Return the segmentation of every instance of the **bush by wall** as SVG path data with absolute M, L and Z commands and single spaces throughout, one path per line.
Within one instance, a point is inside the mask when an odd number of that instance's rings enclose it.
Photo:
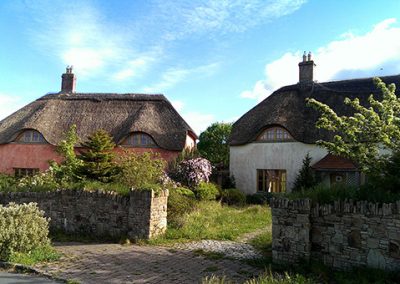
M 215 200 L 219 194 L 219 193 L 218 189 L 216 185 L 212 183 L 202 182 L 200 182 L 194 191 L 196 198 L 200 200 Z
M 49 219 L 44 217 L 44 212 L 39 209 L 36 203 L 23 204 L 19 205 L 12 203 L 6 206 L 0 206 L 0 259 L 7 261 L 11 254 L 17 252 L 21 252 L 23 253 L 28 252 L 40 246 L 48 245 L 50 241 L 48 240 L 49 224 Z
M 228 188 L 230 189 L 225 189 L 221 191 L 221 198 L 222 202 L 226 203 L 229 205 L 244 205 L 246 202 L 246 198 L 245 194 L 238 189 L 234 188 Z

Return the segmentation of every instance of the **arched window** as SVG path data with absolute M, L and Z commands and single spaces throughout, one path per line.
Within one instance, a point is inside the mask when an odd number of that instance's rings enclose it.
M 287 130 L 281 127 L 270 127 L 261 133 L 257 140 L 258 141 L 276 142 L 283 141 L 289 141 L 294 139 L 292 137 Z
M 42 144 L 47 143 L 46 141 L 41 133 L 35 130 L 25 130 L 17 137 L 16 142 L 25 143 L 33 143 Z
M 157 146 L 153 138 L 149 135 L 145 133 L 139 132 L 134 132 L 129 135 L 122 143 L 123 146 L 134 147 L 156 148 Z

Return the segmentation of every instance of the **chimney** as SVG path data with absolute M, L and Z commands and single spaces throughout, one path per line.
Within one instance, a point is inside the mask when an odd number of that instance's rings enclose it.
M 307 53 L 309 54 L 307 56 L 305 50 L 302 59 L 304 60 L 298 64 L 299 66 L 299 83 L 308 83 L 313 82 L 313 70 L 316 65 L 315 66 L 314 62 L 311 58 L 311 52 Z
M 66 93 L 75 93 L 76 82 L 76 78 L 74 73 L 72 73 L 72 70 L 73 66 L 67 66 L 66 69 L 66 73 L 62 74 L 62 79 L 61 92 Z

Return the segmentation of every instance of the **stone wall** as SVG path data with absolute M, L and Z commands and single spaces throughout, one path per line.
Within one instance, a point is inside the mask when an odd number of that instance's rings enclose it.
M 40 209 L 44 211 L 46 216 L 51 218 L 50 225 L 50 230 L 61 230 L 67 233 L 75 233 L 89 235 L 97 237 L 107 237 L 118 238 L 127 236 L 132 239 L 147 239 L 165 232 L 167 223 L 167 206 L 168 190 L 164 191 L 157 195 L 152 191 L 131 191 L 129 196 L 121 196 L 111 192 L 90 192 L 79 190 L 60 190 L 53 192 L 22 192 L 0 193 L 0 204 L 6 205 L 10 202 L 23 203 L 36 202 Z
M 321 205 L 313 204 L 307 199 L 301 200 L 273 199 L 271 203 L 273 224 L 272 229 L 273 238 L 272 245 L 273 261 L 277 263 L 298 263 L 304 261 L 319 261 L 330 267 L 341 270 L 347 270 L 353 267 L 369 267 L 387 270 L 400 270 L 400 201 L 390 204 L 378 204 L 361 201 L 357 202 L 349 201 L 338 201 L 333 204 Z

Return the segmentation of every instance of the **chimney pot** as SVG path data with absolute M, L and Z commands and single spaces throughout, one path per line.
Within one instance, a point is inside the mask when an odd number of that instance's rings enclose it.
M 76 81 L 76 77 L 74 73 L 72 73 L 73 66 L 72 65 L 66 67 L 66 71 L 63 75 L 62 73 L 62 79 L 61 92 L 66 93 L 75 93 Z
M 298 64 L 299 66 L 299 83 L 308 83 L 313 82 L 313 73 L 315 65 L 313 60 L 311 58 L 311 52 L 307 53 L 309 54 L 307 56 L 305 51 L 303 55 L 303 61 Z

